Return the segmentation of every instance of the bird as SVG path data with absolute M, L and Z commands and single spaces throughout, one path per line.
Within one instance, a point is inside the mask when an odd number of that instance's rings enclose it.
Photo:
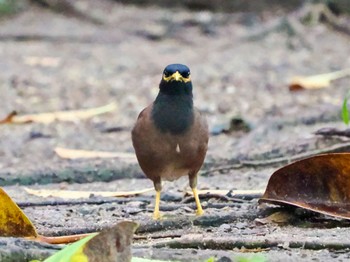
M 186 65 L 180 64 L 170 64 L 164 69 L 159 86 L 159 91 L 153 103 L 142 110 L 137 119 L 131 133 L 133 145 L 139 165 L 146 176 L 153 182 L 156 193 L 153 217 L 156 221 L 161 218 L 159 210 L 162 186 L 162 180 L 173 181 L 183 176 L 189 176 L 189 184 L 192 190 L 197 209 L 195 213 L 199 216 L 204 213 L 199 198 L 197 188 L 197 175 L 204 161 L 207 152 L 209 136 L 208 126 L 206 118 L 193 104 L 193 89 L 190 70 Z

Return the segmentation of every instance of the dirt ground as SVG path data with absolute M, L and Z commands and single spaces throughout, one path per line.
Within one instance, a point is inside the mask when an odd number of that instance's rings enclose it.
M 350 38 L 320 23 L 313 25 L 299 25 L 293 35 L 281 27 L 266 34 L 266 29 L 289 13 L 282 12 L 250 13 L 219 13 L 127 5 L 105 1 L 80 1 L 83 6 L 94 5 L 91 13 L 104 23 L 97 24 L 85 19 L 59 14 L 32 4 L 23 12 L 1 20 L 0 35 L 0 119 L 15 109 L 20 114 L 25 114 L 96 107 L 116 101 L 119 108 L 115 111 L 86 120 L 45 124 L 34 123 L 13 125 L 9 124 L 0 125 L 0 184 L 23 209 L 42 235 L 60 235 L 70 233 L 92 232 L 125 219 L 137 221 L 141 225 L 133 245 L 134 256 L 183 261 L 203 261 L 211 257 L 236 260 L 240 257 L 252 257 L 257 252 L 269 261 L 346 261 L 350 259 L 349 222 L 298 210 L 288 210 L 294 217 L 294 222 L 282 225 L 258 221 L 277 208 L 258 207 L 257 199 L 239 199 L 209 195 L 202 198 L 205 211 L 204 217 L 195 218 L 193 200 L 183 193 L 189 189 L 186 177 L 174 182 L 165 183 L 161 207 L 164 217 L 160 223 L 151 220 L 154 192 L 122 199 L 94 197 L 72 201 L 55 198 L 42 198 L 27 194 L 24 188 L 124 191 L 152 187 L 151 181 L 145 178 L 137 164 L 118 159 L 90 159 L 70 160 L 62 159 L 55 154 L 54 147 L 90 150 L 133 152 L 130 136 L 130 131 L 139 112 L 154 100 L 163 68 L 169 63 L 184 63 L 190 67 L 194 86 L 195 105 L 206 114 L 212 134 L 207 157 L 199 178 L 199 189 L 263 190 L 267 184 L 269 176 L 279 167 L 306 153 L 348 150 L 346 138 L 325 138 L 314 134 L 318 129 L 326 127 L 345 128 L 340 118 L 341 103 L 349 89 L 349 77 L 334 81 L 329 88 L 291 93 L 288 89 L 288 81 L 293 76 L 325 73 L 350 67 Z M 0 238 L 0 261 L 27 261 L 34 258 L 43 258 L 55 251 L 57 247 L 36 244 Z M 246 126 L 243 130 L 234 125 L 229 132 L 220 132 L 230 124 L 232 118 Z M 24 249 L 18 248 L 9 257 L 8 248 L 22 242 Z

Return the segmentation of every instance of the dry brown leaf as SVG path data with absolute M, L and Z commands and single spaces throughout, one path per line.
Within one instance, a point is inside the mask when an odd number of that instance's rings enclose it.
M 137 162 L 135 154 L 130 153 L 118 152 L 93 151 L 79 150 L 65 148 L 57 147 L 54 150 L 57 155 L 62 158 L 67 159 L 71 159 L 92 158 L 121 158 L 125 160 L 127 160 L 131 162 Z
M 11 123 L 13 118 L 13 117 L 17 115 L 17 112 L 16 111 L 12 111 L 12 112 L 8 114 L 5 118 L 0 120 L 0 124 L 4 124 Z
M 130 221 L 123 221 L 114 226 L 103 230 L 99 233 L 95 233 L 77 242 L 66 247 L 45 260 L 47 262 L 70 261 L 91 261 L 89 262 L 110 261 L 127 262 L 131 261 L 131 244 L 133 237 L 133 235 L 138 226 L 137 223 Z
M 0 124 L 9 123 L 15 123 L 20 124 L 33 122 L 42 123 L 50 123 L 54 121 L 75 121 L 79 119 L 86 119 L 98 115 L 113 111 L 117 109 L 117 103 L 111 103 L 104 106 L 93 108 L 81 110 L 64 111 L 60 111 L 47 113 L 32 114 L 24 115 L 17 115 L 16 112 L 12 112 L 7 116 L 4 119 L 0 120 Z
M 38 196 L 43 197 L 57 197 L 65 199 L 69 199 L 88 198 L 93 195 L 95 196 L 110 197 L 127 197 L 141 194 L 149 192 L 155 190 L 152 188 L 148 188 L 139 190 L 131 191 L 109 192 L 111 191 L 83 191 L 61 190 L 48 190 L 42 189 L 38 190 L 26 188 L 24 188 L 27 193 Z
M 86 243 L 85 247 L 82 249 L 82 253 L 85 254 L 89 261 L 131 261 L 132 254 L 131 253 L 131 245 L 134 233 L 138 227 L 137 223 L 130 221 L 122 221 L 115 226 L 111 228 L 104 229 L 96 236 Z
M 273 173 L 269 180 L 265 193 L 259 202 L 273 203 L 283 205 L 291 205 L 314 211 L 320 213 L 341 218 L 350 219 L 350 153 L 334 153 L 319 155 L 295 162 L 280 169 Z
M 350 68 L 342 70 L 341 70 L 329 73 L 310 76 L 304 77 L 306 76 L 299 76 L 293 77 L 289 85 L 289 90 L 294 91 L 305 89 L 316 89 L 328 87 L 330 85 L 331 81 L 348 76 L 350 76 Z

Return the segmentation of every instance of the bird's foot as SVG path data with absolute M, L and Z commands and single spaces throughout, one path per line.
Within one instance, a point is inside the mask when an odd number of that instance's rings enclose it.
M 153 219 L 156 220 L 161 220 L 162 217 L 159 211 L 158 212 L 154 212 L 153 215 Z
M 201 216 L 205 213 L 204 212 L 202 208 L 196 210 L 196 214 L 197 216 Z

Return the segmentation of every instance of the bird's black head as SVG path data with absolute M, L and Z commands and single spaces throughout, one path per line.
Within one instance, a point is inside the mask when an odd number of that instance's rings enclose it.
M 159 86 L 162 93 L 169 94 L 177 95 L 186 94 L 192 95 L 192 85 L 191 81 L 190 70 L 186 65 L 180 64 L 170 64 L 164 69 L 162 79 Z
M 182 134 L 192 125 L 194 117 L 193 108 L 193 104 L 192 85 L 190 77 L 190 71 L 187 66 L 180 64 L 171 64 L 164 69 L 162 79 L 159 86 L 160 90 L 158 95 L 153 105 L 152 117 L 157 128 L 164 132 L 169 132 L 173 134 Z

